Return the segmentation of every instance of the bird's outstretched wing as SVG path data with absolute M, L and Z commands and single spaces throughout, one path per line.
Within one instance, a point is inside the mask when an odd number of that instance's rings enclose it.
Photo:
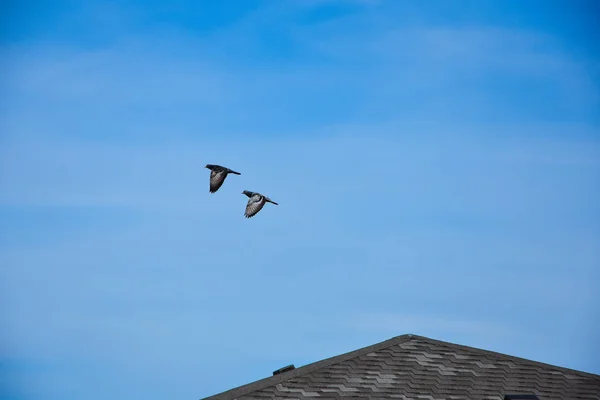
M 224 170 L 220 171 L 217 171 L 211 170 L 210 175 L 210 191 L 211 193 L 215 193 L 222 185 L 228 173 Z
M 257 214 L 263 207 L 265 203 L 264 197 L 260 196 L 254 196 L 249 199 L 245 210 L 245 214 L 244 214 L 246 218 L 250 218 Z

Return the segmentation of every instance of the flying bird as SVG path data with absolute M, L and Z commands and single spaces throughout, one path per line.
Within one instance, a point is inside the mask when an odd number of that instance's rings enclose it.
M 227 176 L 230 173 L 238 175 L 242 175 L 240 173 L 219 165 L 208 164 L 204 167 L 211 170 L 210 175 L 210 187 L 209 189 L 210 193 L 214 193 L 219 190 Z
M 273 204 L 278 205 L 278 204 L 267 197 L 259 193 L 245 190 L 241 193 L 246 195 L 249 199 L 246 207 L 244 216 L 247 218 L 250 218 L 257 214 L 264 206 L 268 202 Z

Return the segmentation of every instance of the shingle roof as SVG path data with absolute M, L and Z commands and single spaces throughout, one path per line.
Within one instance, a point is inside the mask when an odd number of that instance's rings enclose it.
M 503 400 L 506 394 L 535 394 L 541 400 L 555 400 L 600 399 L 600 376 L 493 352 L 445 342 L 410 334 L 395 337 L 389 340 L 351 352 L 327 359 L 276 375 L 209 397 L 203 400 L 296 399 L 422 399 L 438 400 L 445 399 L 474 399 Z

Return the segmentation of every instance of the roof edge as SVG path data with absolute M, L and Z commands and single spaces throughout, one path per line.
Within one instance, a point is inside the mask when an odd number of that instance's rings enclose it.
M 489 350 L 444 341 L 414 334 L 404 334 L 369 346 L 311 363 L 287 372 L 268 377 L 213 395 L 199 400 L 228 400 L 270 387 L 295 377 L 310 373 L 318 369 L 329 366 L 376 351 L 407 342 L 411 340 L 419 340 L 444 346 L 458 348 L 471 352 L 482 354 L 488 354 L 531 365 L 554 369 L 566 373 L 598 379 L 600 375 L 592 373 L 559 366 Z
M 374 351 L 378 351 L 414 339 L 419 339 L 432 340 L 427 338 L 422 337 L 412 334 L 404 334 L 375 344 L 352 351 L 334 356 L 299 367 L 293 370 L 276 375 L 264 378 L 208 397 L 203 398 L 200 400 L 216 400 L 233 399 L 237 397 L 275 385 L 283 381 L 302 375 L 310 373 L 318 369 L 336 364 Z
M 436 343 L 442 345 L 458 347 L 470 351 L 480 353 L 486 353 L 492 355 L 514 360 L 524 363 L 536 365 L 542 367 L 555 369 L 567 373 L 582 375 L 596 379 L 600 377 L 600 375 L 589 372 L 583 371 L 542 362 L 498 352 L 481 348 L 478 348 L 460 344 L 440 340 L 422 336 L 411 334 L 412 338 Z

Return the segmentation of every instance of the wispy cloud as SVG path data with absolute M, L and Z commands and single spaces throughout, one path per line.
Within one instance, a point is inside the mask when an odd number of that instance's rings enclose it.
M 525 30 L 480 26 L 469 27 L 408 25 L 400 28 L 389 23 L 377 25 L 370 15 L 352 14 L 315 24 L 288 21 L 293 14 L 288 8 L 272 6 L 249 14 L 235 24 L 203 36 L 192 36 L 183 32 L 166 32 L 162 38 L 143 34 L 132 36 L 107 48 L 83 50 L 66 47 L 33 48 L 13 54 L 12 80 L 7 89 L 13 99 L 4 118 L 6 123 L 34 111 L 45 116 L 39 124 L 53 124 L 65 131 L 66 119 L 79 130 L 115 130 L 119 127 L 107 126 L 106 121 L 114 121 L 129 131 L 165 131 L 177 127 L 195 132 L 252 130 L 287 131 L 289 125 L 302 123 L 313 128 L 321 124 L 348 122 L 348 114 L 354 121 L 367 122 L 384 119 L 429 119 L 431 114 L 441 121 L 484 120 L 535 120 L 536 116 L 564 114 L 567 121 L 582 117 L 592 121 L 598 106 L 598 72 L 594 61 L 576 57 L 550 35 Z M 261 30 L 254 29 L 258 21 L 278 21 L 278 16 L 284 16 L 283 21 L 269 23 L 276 32 L 286 27 L 281 34 L 294 51 L 281 59 L 263 51 L 265 38 Z M 515 112 L 512 104 L 528 105 L 528 112 Z M 64 113 L 65 109 L 78 110 L 79 119 Z M 47 96 L 54 100 L 51 106 L 39 100 Z M 93 128 L 79 120 L 99 122 Z M 536 106 L 543 97 L 544 105 Z

